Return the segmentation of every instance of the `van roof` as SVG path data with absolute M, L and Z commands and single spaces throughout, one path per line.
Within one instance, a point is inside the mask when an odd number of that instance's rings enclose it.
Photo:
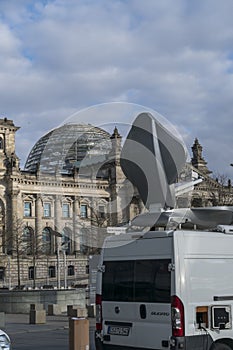
M 187 235 L 204 236 L 209 235 L 213 236 L 214 235 L 223 235 L 225 232 L 219 230 L 217 231 L 186 230 L 180 229 L 182 230 L 154 231 L 149 231 L 144 233 L 139 231 L 129 232 L 124 234 L 109 236 L 105 239 L 105 242 L 103 248 L 108 247 L 111 243 L 111 247 L 116 247 L 125 244 L 127 244 L 136 240 L 143 239 L 151 239 L 158 238 L 173 237 L 174 233 L 177 234 L 181 233 Z M 233 228 L 233 226 L 230 227 Z
M 160 231 L 162 230 L 158 231 L 146 231 L 148 232 L 136 231 L 128 232 L 124 234 L 108 236 L 106 239 L 108 240 L 115 241 L 125 241 L 139 239 L 145 239 L 161 237 L 170 236 L 172 235 L 174 231 L 172 230 L 164 231 L 166 230 Z
M 127 244 L 140 239 L 147 239 L 160 238 L 164 237 L 173 236 L 173 231 L 169 230 L 171 231 L 149 231 L 145 233 L 139 231 L 129 232 L 124 234 L 109 236 L 105 239 L 103 246 L 103 249 L 111 246 L 112 248 Z

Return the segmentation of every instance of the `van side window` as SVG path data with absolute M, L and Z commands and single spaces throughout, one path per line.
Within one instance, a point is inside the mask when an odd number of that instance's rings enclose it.
M 171 275 L 168 269 L 168 264 L 172 261 L 168 259 L 163 259 L 159 260 L 146 260 L 124 261 L 104 261 L 105 271 L 103 274 L 103 285 L 102 296 L 103 300 L 110 301 L 146 302 L 165 303 L 170 303 L 171 281 Z

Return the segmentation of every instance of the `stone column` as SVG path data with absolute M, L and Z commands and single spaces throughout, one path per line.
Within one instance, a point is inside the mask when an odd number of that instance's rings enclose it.
M 78 197 L 74 197 L 73 206 L 73 235 L 72 240 L 73 238 L 73 244 L 72 248 L 74 252 L 75 253 L 80 250 L 80 243 L 79 236 L 78 221 L 79 205 L 79 201 Z
M 40 194 L 37 194 L 36 200 L 35 203 L 35 234 L 37 247 L 42 241 L 42 235 L 43 225 L 42 221 L 43 213 L 43 206 L 42 199 Z
M 55 197 L 54 208 L 54 217 L 55 215 L 54 222 L 55 226 L 54 229 L 60 233 L 61 233 L 61 229 L 62 207 L 62 200 L 61 202 L 62 197 L 60 195 L 56 195 Z M 61 237 L 53 237 L 53 238 L 55 245 L 55 249 L 53 249 L 57 251 L 57 285 L 58 289 L 60 288 L 61 284 L 61 279 L 60 281 L 61 275 L 61 265 L 60 261 L 61 241 Z
M 6 243 L 7 251 L 9 251 L 13 248 L 14 244 L 14 240 L 13 236 L 15 233 L 19 228 L 20 223 L 18 221 L 18 196 L 20 191 L 17 189 L 12 189 L 7 193 L 6 200 L 6 208 L 7 206 L 6 215 Z
M 55 228 L 60 232 L 61 228 L 62 229 L 61 224 L 62 212 L 62 208 L 61 197 L 60 195 L 56 195 L 55 200 L 54 207 L 54 211 L 55 221 L 54 219 Z

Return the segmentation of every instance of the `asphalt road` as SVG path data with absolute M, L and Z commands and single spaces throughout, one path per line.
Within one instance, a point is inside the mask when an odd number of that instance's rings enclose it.
M 69 324 L 67 315 L 55 316 L 46 316 L 46 324 L 39 325 L 35 325 L 29 324 L 29 316 L 25 314 L 6 314 L 6 326 L 4 330 L 7 332 L 11 339 L 12 343 L 12 350 L 56 350 L 69 350 Z M 90 329 L 89 328 L 90 340 L 90 350 L 95 350 L 94 343 L 94 329 L 95 319 L 89 319 Z

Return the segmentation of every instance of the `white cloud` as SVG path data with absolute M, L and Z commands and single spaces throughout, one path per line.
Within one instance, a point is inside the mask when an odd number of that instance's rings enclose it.
M 232 62 L 233 30 L 232 16 L 233 4 L 231 0 L 211 0 L 191 2 L 187 0 L 178 0 L 175 7 L 173 1 L 136 0 L 96 1 L 56 0 L 52 1 L 2 0 L 0 4 L 0 82 L 0 92 L 1 112 L 16 121 L 22 128 L 19 133 L 25 137 L 25 147 L 34 143 L 38 137 L 61 122 L 71 113 L 78 109 L 98 103 L 118 100 L 138 103 L 155 109 L 183 130 L 190 147 L 194 138 L 198 137 L 204 148 L 209 166 L 218 168 L 231 176 L 232 171 L 229 165 L 229 154 L 232 149 L 233 141 L 231 136 L 232 122 L 233 67 Z M 221 157 L 215 157 L 221 148 L 225 150 Z M 24 153 L 23 147 L 18 145 L 20 152 Z M 216 142 L 211 141 L 218 132 Z

